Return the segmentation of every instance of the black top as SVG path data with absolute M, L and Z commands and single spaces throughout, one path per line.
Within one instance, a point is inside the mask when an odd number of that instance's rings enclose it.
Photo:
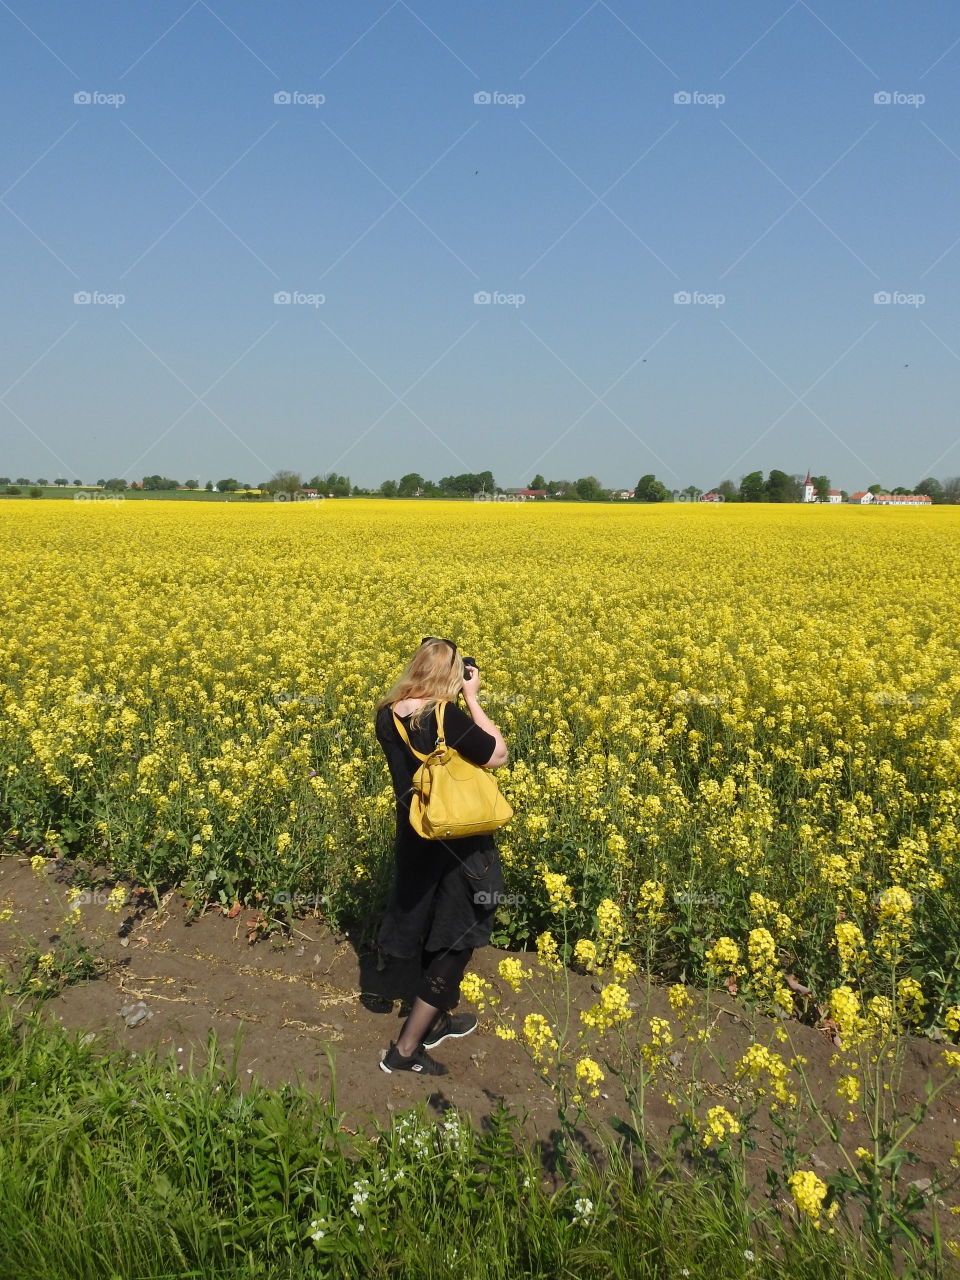
M 444 840 L 428 840 L 419 836 L 408 821 L 413 775 L 422 763 L 400 737 L 390 707 L 382 707 L 376 715 L 375 734 L 387 758 L 397 802 L 394 887 L 377 935 L 382 950 L 400 958 L 414 957 L 422 946 L 430 950 L 474 948 L 488 943 L 499 898 L 505 888 L 498 849 L 492 835 L 484 834 Z M 444 713 L 445 742 L 477 765 L 487 765 L 496 747 L 496 739 L 480 727 L 456 704 L 448 701 Z M 437 735 L 436 711 L 432 708 L 415 731 L 409 728 L 410 713 L 400 717 L 415 749 L 426 755 L 435 748 Z
M 409 748 L 398 733 L 391 707 L 383 707 L 376 716 L 376 735 L 386 755 L 397 801 L 397 820 L 408 819 L 413 777 L 422 762 Z M 497 745 L 495 738 L 478 725 L 453 701 L 447 703 L 444 712 L 444 735 L 446 743 L 473 763 L 482 766 L 489 762 Z M 414 748 L 423 754 L 428 754 L 435 748 L 438 730 L 436 709 L 432 708 L 415 730 L 410 727 L 411 713 L 399 716 Z

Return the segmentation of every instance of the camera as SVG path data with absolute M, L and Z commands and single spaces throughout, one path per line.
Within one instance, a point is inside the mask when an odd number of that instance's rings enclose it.
M 463 656 L 462 660 L 465 668 L 470 667 L 477 671 L 478 671 L 478 667 L 476 661 L 473 657 Z M 467 682 L 468 683 L 472 683 L 473 677 L 471 676 Z M 465 670 L 465 680 L 467 676 L 467 674 Z

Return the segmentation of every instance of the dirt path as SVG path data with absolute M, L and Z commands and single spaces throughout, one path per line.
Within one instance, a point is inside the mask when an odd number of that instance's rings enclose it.
M 492 1018 L 484 1016 L 474 1035 L 442 1044 L 433 1054 L 450 1068 L 449 1076 L 428 1078 L 380 1071 L 377 1061 L 398 1031 L 418 975 L 416 964 L 393 960 L 381 972 L 376 951 L 358 951 L 349 937 L 333 935 L 320 919 L 299 920 L 281 946 L 268 937 L 248 942 L 248 922 L 256 913 L 244 909 L 231 919 L 218 908 L 189 923 L 184 899 L 172 894 L 160 912 L 152 907 L 131 924 L 130 911 L 112 915 L 101 901 L 82 903 L 78 932 L 110 965 L 106 974 L 71 986 L 44 1003 L 44 1016 L 95 1034 L 103 1047 L 172 1052 L 185 1071 L 206 1061 L 208 1034 L 214 1030 L 228 1063 L 236 1039 L 238 1076 L 272 1086 L 299 1079 L 326 1095 L 330 1088 L 329 1050 L 334 1062 L 336 1103 L 349 1122 L 382 1120 L 422 1099 L 438 1111 L 452 1105 L 481 1121 L 501 1099 L 525 1119 L 528 1133 L 545 1141 L 556 1127 L 554 1097 L 521 1048 L 494 1035 Z M 65 913 L 70 871 L 38 877 L 25 857 L 0 858 L 0 902 L 13 908 L 13 918 L 0 924 L 0 956 L 8 982 L 19 973 L 24 944 L 32 936 L 41 950 L 49 950 Z M 920 1179 L 945 1166 L 960 1131 L 960 1089 L 940 1098 L 913 1144 L 921 1160 L 913 1176 Z M 783 1054 L 803 1053 L 824 1097 L 833 1093 L 835 1073 L 827 1066 L 835 1048 L 822 1032 L 791 1021 Z M 714 1051 L 729 1062 L 742 1054 L 750 1040 L 749 1028 L 736 1003 L 725 995 L 714 999 Z M 910 1040 L 901 1094 L 905 1108 L 919 1100 L 940 1049 L 928 1040 Z M 508 953 L 488 946 L 476 951 L 470 968 L 504 988 L 503 1008 L 531 1011 L 496 978 L 497 963 Z M 628 1114 L 616 1081 L 609 1074 L 595 1106 L 599 1121 Z M 573 974 L 569 981 L 575 1011 L 597 1001 L 592 977 Z M 674 1116 L 655 1095 L 647 1101 L 646 1124 L 664 1132 Z M 119 1010 L 142 1000 L 153 1016 L 128 1027 Z M 663 990 L 650 991 L 650 1014 L 673 1019 Z M 630 995 L 643 1011 L 648 991 L 634 983 Z M 725 1085 L 715 1074 L 714 1101 L 723 1102 Z M 853 1126 L 851 1148 L 867 1138 Z

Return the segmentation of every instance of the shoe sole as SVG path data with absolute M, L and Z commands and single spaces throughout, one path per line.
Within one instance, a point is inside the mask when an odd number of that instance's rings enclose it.
M 443 1075 L 448 1074 L 445 1072 L 428 1072 L 421 1068 L 414 1067 L 406 1068 L 391 1068 L 386 1065 L 384 1060 L 380 1060 L 379 1065 L 381 1069 L 386 1073 L 391 1074 L 397 1071 L 405 1070 L 418 1075 Z
M 432 1049 L 447 1039 L 452 1038 L 463 1038 L 477 1030 L 477 1025 L 466 1031 L 460 1032 L 449 1032 L 435 1040 L 431 1041 L 426 1040 L 422 1042 L 424 1048 L 428 1050 Z

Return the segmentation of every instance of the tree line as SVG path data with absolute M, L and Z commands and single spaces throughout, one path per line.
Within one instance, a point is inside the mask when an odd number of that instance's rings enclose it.
M 206 492 L 282 494 L 292 495 L 304 489 L 314 489 L 324 497 L 379 496 L 390 498 L 468 497 L 503 494 L 490 470 L 446 476 L 435 482 L 417 473 L 407 473 L 398 480 L 385 479 L 377 489 L 365 489 L 351 483 L 349 477 L 331 471 L 303 480 L 299 471 L 279 470 L 267 480 L 252 484 L 232 478 L 209 480 L 202 486 Z M 694 484 L 672 491 L 651 472 L 642 476 L 632 491 L 603 487 L 595 476 L 548 480 L 538 472 L 527 487 L 557 501 L 595 501 L 624 500 L 630 492 L 634 502 L 697 501 L 706 492 Z M 805 476 L 772 469 L 765 478 L 761 470 L 743 475 L 737 484 L 726 478 L 709 490 L 728 502 L 801 502 Z M 942 480 L 927 476 L 911 488 L 900 485 L 889 489 L 875 482 L 865 490 L 875 494 L 926 494 L 934 504 L 960 504 L 960 475 Z M 147 491 L 168 491 L 183 488 L 198 490 L 202 487 L 195 478 L 182 482 L 156 474 L 144 477 L 138 486 L 118 477 L 97 480 L 97 487 L 118 493 L 131 488 Z M 32 496 L 41 496 L 41 488 L 50 487 L 49 480 L 0 477 L 0 490 L 12 497 L 28 486 Z M 827 475 L 811 476 L 817 498 L 826 502 L 832 483 Z M 82 487 L 82 481 L 56 478 L 52 485 Z M 843 501 L 850 497 L 846 491 L 840 491 Z

